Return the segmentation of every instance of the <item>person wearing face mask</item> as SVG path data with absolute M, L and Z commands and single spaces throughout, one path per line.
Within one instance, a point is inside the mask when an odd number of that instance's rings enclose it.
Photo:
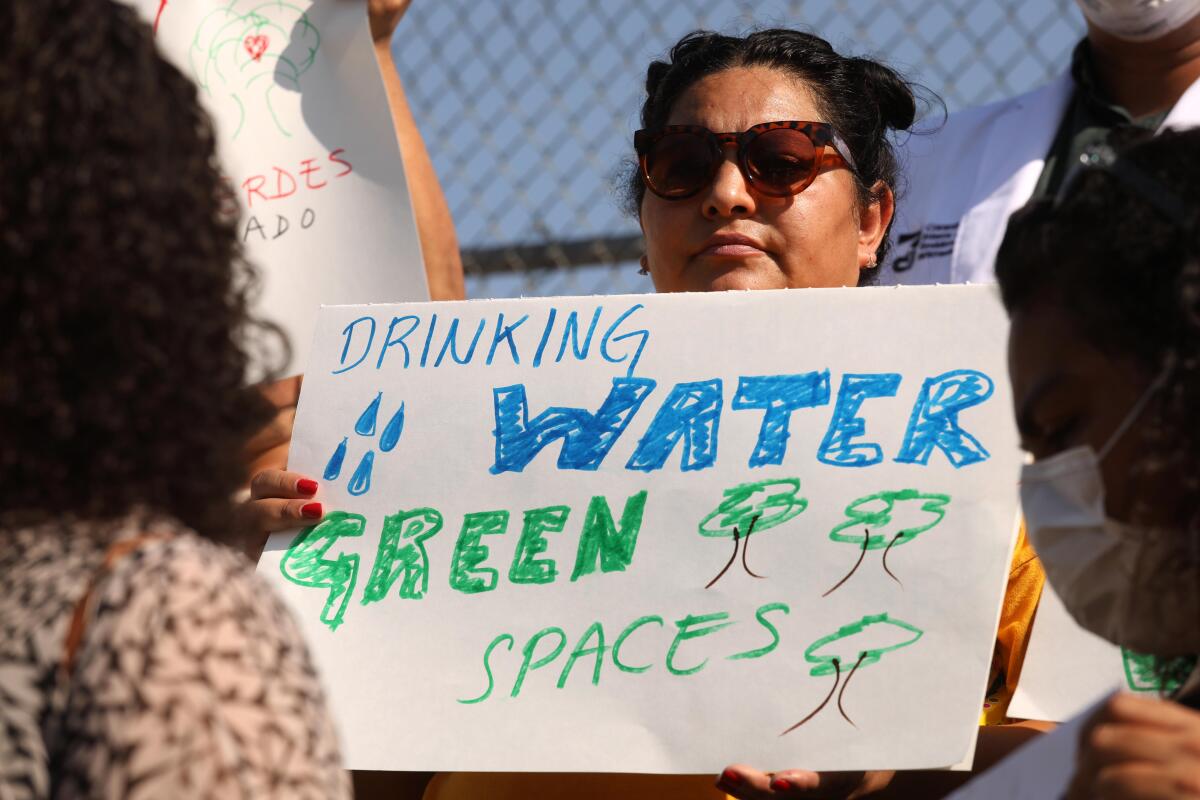
M 1167 682 L 1180 686 L 1171 701 L 1121 694 L 1108 701 L 1085 725 L 1068 798 L 1200 797 L 1200 593 L 1200 351 L 1200 131 L 1168 132 L 1121 152 L 1104 145 L 1086 153 L 1081 168 L 1052 199 L 1038 201 L 1014 215 L 998 255 L 996 274 L 1012 323 L 1009 348 L 1015 410 L 1023 444 L 1034 460 L 1022 470 L 1021 494 L 1028 530 L 1051 585 L 1079 625 L 1115 644 L 1156 656 Z
M 891 232 L 892 247 L 879 275 L 881 284 L 989 282 L 994 280 L 994 262 L 1009 215 L 1032 199 L 1053 195 L 1082 151 L 1123 130 L 1157 131 L 1200 126 L 1200 0 L 1076 0 L 1087 22 L 1087 35 L 1073 51 L 1070 68 L 1052 83 L 1023 95 L 953 114 L 935 135 L 911 137 L 901 160 L 909 183 Z

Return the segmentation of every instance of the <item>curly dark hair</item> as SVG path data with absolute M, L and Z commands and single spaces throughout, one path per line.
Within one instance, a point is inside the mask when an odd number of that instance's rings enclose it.
M 271 409 L 246 382 L 251 359 L 246 347 L 252 342 L 280 355 L 278 329 L 253 321 L 248 311 L 258 279 L 244 260 L 214 154 L 214 133 L 191 83 L 157 53 L 151 31 L 128 6 L 113 0 L 10 0 L 0 5 L 0 151 L 5 165 L 0 188 L 0 481 L 0 511 L 6 515 L 110 520 L 136 511 L 170 514 L 203 534 L 218 537 L 228 528 L 231 495 L 245 478 L 241 452 L 248 435 L 266 422 Z
M 1197 517 L 1190 522 L 1200 531 L 1200 427 L 1195 423 L 1200 410 L 1200 130 L 1164 133 L 1148 140 L 1118 142 L 1119 156 L 1177 196 L 1188 210 L 1192 220 L 1182 228 L 1107 169 L 1086 169 L 1057 202 L 1038 201 L 1013 214 L 998 256 L 996 270 L 1004 304 L 1011 313 L 1036 302 L 1051 301 L 1093 345 L 1107 353 L 1133 358 L 1151 378 L 1169 366 L 1166 386 L 1147 409 L 1142 458 L 1135 468 L 1143 476 L 1166 474 L 1182 484 L 1186 501 Z
M 776 28 L 757 31 L 745 36 L 731 36 L 705 30 L 689 32 L 672 47 L 666 59 L 653 61 L 646 70 L 646 98 L 641 111 L 642 128 L 653 130 L 666 125 L 675 103 L 688 88 L 707 76 L 737 67 L 765 66 L 783 70 L 802 80 L 813 94 L 822 115 L 844 139 L 856 164 L 853 175 L 861 208 L 873 201 L 872 188 L 880 181 L 897 193 L 898 163 L 889 132 L 911 129 L 917 115 L 916 88 L 890 67 L 869 58 L 842 56 L 824 38 L 797 30 Z M 626 165 L 624 181 L 627 211 L 637 217 L 646 192 L 635 163 Z M 860 284 L 875 282 L 879 266 L 860 271 Z M 877 264 L 883 263 L 890 244 L 886 232 L 876 253 Z

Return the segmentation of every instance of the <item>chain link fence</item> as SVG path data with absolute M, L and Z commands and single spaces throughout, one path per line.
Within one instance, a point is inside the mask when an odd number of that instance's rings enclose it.
M 1048 80 L 1066 67 L 1073 46 L 1083 33 L 1083 20 L 1072 0 L 599 0 L 442 0 L 413 3 L 394 40 L 395 59 L 450 204 L 464 256 L 470 298 L 650 291 L 649 279 L 636 273 L 641 244 L 637 221 L 622 212 L 619 185 L 631 155 L 646 66 L 689 30 L 705 28 L 738 33 L 761 27 L 782 26 L 808 29 L 828 39 L 842 53 L 878 57 L 942 97 L 950 111 L 1026 91 Z

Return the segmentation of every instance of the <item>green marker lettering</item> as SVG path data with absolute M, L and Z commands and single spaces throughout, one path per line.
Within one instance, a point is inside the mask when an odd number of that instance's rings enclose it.
M 552 559 L 539 559 L 534 557 L 546 551 L 548 544 L 544 534 L 561 532 L 564 528 L 571 509 L 566 506 L 552 506 L 525 511 L 522 531 L 509 572 L 510 582 L 522 584 L 546 584 L 554 581 L 558 573 L 556 562 Z
M 511 697 L 515 698 L 519 695 L 527 674 L 531 670 L 539 669 L 551 663 L 561 653 L 565 646 L 567 637 L 564 631 L 560 628 L 552 626 L 543 629 L 530 638 L 523 649 L 523 660 L 511 692 Z M 532 660 L 536 648 L 541 639 L 551 634 L 558 634 L 559 640 L 552 652 L 536 661 Z
M 490 665 L 489 660 L 493 650 L 500 642 L 507 640 L 507 648 L 510 652 L 516 640 L 509 634 L 505 633 L 498 636 L 489 644 L 485 651 L 483 659 L 483 664 L 487 675 L 488 685 L 486 691 L 481 695 L 473 699 L 466 700 L 462 699 L 456 701 L 462 704 L 475 704 L 486 700 L 492 693 L 494 686 L 493 674 Z
M 789 608 L 785 603 L 777 602 L 762 606 L 754 613 L 758 622 L 770 632 L 772 639 L 770 643 L 762 647 L 735 654 L 727 657 L 731 660 L 746 659 L 757 659 L 770 653 L 778 646 L 780 639 L 778 631 L 772 623 L 765 618 L 766 613 L 773 611 L 782 611 L 785 615 L 791 612 Z
M 620 651 L 627 638 L 634 632 L 641 627 L 652 622 L 656 623 L 661 627 L 665 624 L 662 616 L 648 615 L 639 618 L 628 625 L 617 638 L 612 649 L 612 659 L 614 663 L 621 671 L 629 673 L 641 673 L 650 669 L 651 665 L 637 666 L 629 666 L 620 659 Z
M 319 620 L 334 632 L 342 623 L 349 599 L 355 587 L 360 559 L 357 554 L 339 553 L 335 560 L 326 558 L 326 554 L 340 538 L 361 537 L 365 528 L 365 518 L 361 515 L 333 510 L 317 525 L 302 530 L 292 542 L 280 562 L 280 570 L 285 579 L 300 586 L 329 589 L 329 593 Z
M 598 560 L 603 573 L 624 571 L 632 562 L 648 493 L 643 491 L 629 497 L 625 504 L 619 527 L 614 522 L 611 510 L 605 497 L 597 495 L 590 500 L 578 545 L 577 556 L 571 577 L 571 581 L 596 571 Z
M 375 561 L 361 602 L 365 605 L 385 598 L 398 577 L 403 573 L 399 594 L 402 599 L 422 599 L 428 588 L 428 556 L 424 542 L 438 533 L 443 527 L 443 516 L 433 508 L 418 508 L 407 512 L 403 511 L 385 518 Z
M 693 674 L 701 670 L 709 662 L 707 658 L 694 667 L 682 669 L 675 667 L 674 660 L 679 646 L 685 641 L 714 633 L 735 623 L 719 621 L 730 618 L 728 612 L 717 612 L 710 614 L 695 616 L 689 615 L 675 623 L 678 629 L 675 637 L 668 651 L 666 659 L 666 667 L 671 674 L 680 676 Z M 697 626 L 720 622 L 701 629 Z
M 557 683 L 558 688 L 564 688 L 572 668 L 578 658 L 588 655 L 595 655 L 592 678 L 592 685 L 598 685 L 605 654 L 609 649 L 605 644 L 604 633 L 602 624 L 598 621 L 591 624 L 587 629 L 571 652 Z M 594 646 L 584 647 L 594 635 L 598 640 Z
M 474 594 L 494 590 L 498 581 L 498 570 L 491 568 L 478 568 L 489 556 L 489 548 L 481 543 L 482 536 L 506 533 L 510 515 L 507 509 L 466 514 L 452 557 L 449 581 L 452 588 L 463 593 Z

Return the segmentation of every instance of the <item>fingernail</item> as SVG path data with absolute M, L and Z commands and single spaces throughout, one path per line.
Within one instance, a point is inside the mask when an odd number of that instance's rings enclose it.
M 322 504 L 318 502 L 313 502 L 305 505 L 301 508 L 301 515 L 306 518 L 315 519 L 322 517 Z
M 315 494 L 318 489 L 318 484 L 315 480 L 304 478 L 297 480 L 296 488 L 299 493 L 310 496 Z
M 737 773 L 731 769 L 727 769 L 721 773 L 721 781 L 731 785 L 740 785 L 743 781 L 742 777 Z
M 779 791 L 790 791 L 793 787 L 791 783 L 788 780 L 780 778 L 776 778 L 771 782 L 770 787 L 772 790 Z

